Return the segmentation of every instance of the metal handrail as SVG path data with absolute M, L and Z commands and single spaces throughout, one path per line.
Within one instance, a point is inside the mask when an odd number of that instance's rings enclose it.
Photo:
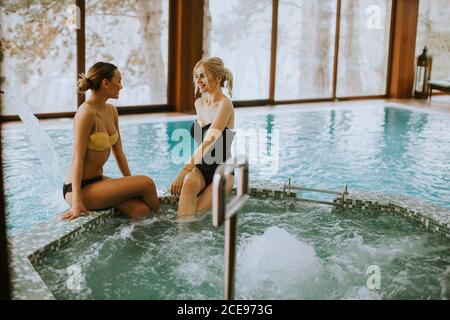
M 219 166 L 216 170 L 213 179 L 213 195 L 212 218 L 214 227 L 220 227 L 225 221 L 225 243 L 224 245 L 225 253 L 224 299 L 228 300 L 234 300 L 234 282 L 236 251 L 237 217 L 238 211 L 242 208 L 250 197 L 248 193 L 248 161 L 243 164 L 233 164 L 228 162 Z M 240 170 L 238 187 L 236 196 L 228 203 L 226 203 L 226 185 L 227 177 L 236 169 Z
M 346 197 L 348 194 L 348 185 L 346 184 L 343 191 L 341 192 L 330 190 L 311 188 L 300 186 L 291 185 L 291 178 L 289 178 L 285 184 L 284 182 L 283 188 L 283 192 L 286 192 L 286 189 L 292 190 L 296 190 L 314 192 L 332 194 L 338 195 L 342 197 L 342 203 L 340 204 L 333 202 L 318 200 L 302 198 L 296 198 L 296 200 L 304 202 L 313 203 L 332 205 L 338 206 L 337 205 L 343 206 L 342 205 L 344 204 Z

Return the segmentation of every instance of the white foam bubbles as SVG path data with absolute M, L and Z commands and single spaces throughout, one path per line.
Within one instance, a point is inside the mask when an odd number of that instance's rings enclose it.
M 283 299 L 286 298 L 299 299 L 310 281 L 315 281 L 322 267 L 313 247 L 290 234 L 285 230 L 278 227 L 270 227 L 260 236 L 253 236 L 245 240 L 239 251 L 237 271 L 237 287 L 238 294 L 244 298 L 264 298 L 269 299 L 275 297 Z
M 154 224 L 155 222 L 159 222 L 160 220 L 156 215 L 152 215 L 152 216 L 147 217 L 140 220 L 134 221 L 132 221 L 133 225 L 137 227 L 146 226 L 148 226 Z
M 118 236 L 119 238 L 124 240 L 129 238 L 133 240 L 132 235 L 132 233 L 135 227 L 135 224 L 130 224 L 132 225 L 124 225 L 119 228 L 120 232 Z

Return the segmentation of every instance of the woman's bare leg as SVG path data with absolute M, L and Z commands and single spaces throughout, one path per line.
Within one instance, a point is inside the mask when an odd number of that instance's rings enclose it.
M 133 198 L 135 199 L 128 200 L 121 203 L 115 206 L 114 208 L 125 214 L 132 219 L 136 219 L 147 216 L 150 214 L 151 210 L 149 206 L 142 200 L 139 198 Z M 111 179 L 111 178 L 107 176 L 103 176 L 103 179 Z
M 114 208 L 125 214 L 130 218 L 132 219 L 136 219 L 148 216 L 151 212 L 152 211 L 148 205 L 144 202 L 138 198 L 128 200 L 117 205 Z
M 190 173 L 185 176 L 179 199 L 179 202 L 177 214 L 178 217 L 183 217 L 194 216 L 196 212 L 196 205 L 197 197 L 200 192 L 205 186 L 205 182 L 203 176 L 200 171 L 195 167 Z
M 196 211 L 197 214 L 201 214 L 211 210 L 212 206 L 212 197 L 213 185 L 212 183 L 206 187 L 197 198 Z M 227 177 L 226 186 L 226 194 L 228 195 L 231 191 L 233 187 L 234 182 L 234 178 L 233 176 L 229 176 Z
M 152 210 L 157 211 L 160 207 L 155 184 L 151 178 L 144 176 L 129 176 L 116 179 L 107 179 L 88 185 L 82 189 L 82 195 L 83 203 L 88 210 L 97 210 L 107 208 L 115 207 L 134 218 L 137 214 L 130 211 L 134 210 L 140 210 L 137 213 L 145 213 L 145 208 L 135 202 L 140 199 Z M 66 200 L 71 204 L 72 193 L 66 193 Z M 127 201 L 133 201 L 127 204 L 123 202 Z

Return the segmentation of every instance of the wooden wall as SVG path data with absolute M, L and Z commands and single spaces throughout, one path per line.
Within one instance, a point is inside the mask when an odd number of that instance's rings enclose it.
M 393 35 L 391 50 L 391 59 L 390 64 L 391 66 L 388 93 L 388 98 L 411 98 L 413 89 L 415 68 L 415 54 L 417 27 L 419 7 L 419 0 L 394 0 L 395 10 L 394 8 Z
M 175 111 L 192 113 L 194 110 L 194 87 L 192 73 L 196 63 L 202 58 L 203 52 L 203 30 L 204 0 L 198 0 L 189 1 L 183 0 L 172 0 L 170 3 L 170 17 L 172 22 L 169 31 L 169 69 L 168 92 L 168 104 L 174 107 Z

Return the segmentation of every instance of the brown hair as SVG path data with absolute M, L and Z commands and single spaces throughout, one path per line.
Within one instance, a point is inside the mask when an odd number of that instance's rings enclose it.
M 80 73 L 79 76 L 80 77 L 77 82 L 77 88 L 79 93 L 84 93 L 90 89 L 96 91 L 100 89 L 101 83 L 103 79 L 112 80 L 114 75 L 114 71 L 118 68 L 113 64 L 105 62 L 97 62 L 89 68 L 87 75 L 83 73 Z
M 199 61 L 194 68 L 193 74 L 194 82 L 195 84 L 195 71 L 202 63 L 209 72 L 210 72 L 216 77 L 220 79 L 220 86 L 222 87 L 226 86 L 230 99 L 232 97 L 233 81 L 233 76 L 230 70 L 224 66 L 222 59 L 218 57 L 212 57 L 208 58 L 204 58 Z M 195 95 L 197 95 L 198 89 L 196 85 L 195 91 Z M 226 81 L 226 85 L 225 84 Z

